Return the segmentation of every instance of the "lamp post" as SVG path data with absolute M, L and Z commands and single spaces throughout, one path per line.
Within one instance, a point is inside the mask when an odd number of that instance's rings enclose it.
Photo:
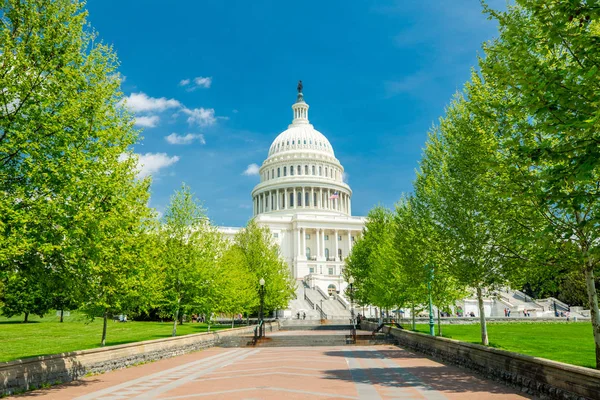
M 351 307 L 351 317 L 352 333 L 354 337 L 355 335 L 355 319 L 353 301 L 353 287 L 354 279 L 351 275 L 348 280 L 349 286 L 350 297 Z
M 428 264 L 427 267 L 429 267 L 429 272 L 427 285 L 428 289 L 429 299 L 429 328 L 430 334 L 431 336 L 435 336 L 434 325 L 433 308 L 432 301 L 432 287 L 431 289 L 433 278 L 434 280 L 434 272 L 433 265 Z
M 324 319 L 323 308 L 323 299 L 321 299 L 320 302 L 320 319 L 322 320 Z
M 263 314 L 264 308 L 264 297 L 265 287 L 264 289 L 265 282 L 264 278 L 261 278 L 259 282 L 260 286 L 260 292 L 259 290 L 260 300 L 259 320 L 260 328 L 260 336 L 261 338 L 264 334 L 264 318 Z

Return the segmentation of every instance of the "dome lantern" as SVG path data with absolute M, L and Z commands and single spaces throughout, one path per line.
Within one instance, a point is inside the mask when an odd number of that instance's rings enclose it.
M 305 124 L 309 124 L 308 117 L 308 113 L 309 105 L 305 103 L 303 96 L 302 89 L 303 91 L 303 85 L 301 80 L 300 80 L 297 88 L 298 92 L 296 104 L 292 105 L 293 113 L 293 118 L 292 125 Z

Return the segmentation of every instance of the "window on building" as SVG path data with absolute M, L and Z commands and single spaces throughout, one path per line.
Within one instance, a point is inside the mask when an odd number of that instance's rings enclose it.
M 319 176 L 322 176 L 322 168 L 323 167 L 319 166 Z
M 304 138 L 303 144 L 306 145 L 306 140 Z
M 283 167 L 283 176 L 287 176 L 287 167 Z
M 279 166 L 277 169 L 277 177 L 279 178 L 281 176 L 280 173 L 281 172 Z
M 351 236 L 351 241 L 354 242 L 355 241 L 355 237 L 353 236 Z
M 306 247 L 306 255 L 307 259 L 310 259 L 311 257 L 311 251 L 309 247 Z
M 312 175 L 315 175 L 315 169 L 316 169 L 314 165 L 312 167 Z
M 309 267 L 309 273 L 311 273 L 311 274 L 315 272 L 315 268 L 313 267 Z
M 275 233 L 273 234 L 274 238 L 277 238 L 275 239 L 279 238 L 279 234 L 278 233 Z
M 306 233 L 308 234 L 305 234 L 305 239 L 309 240 L 310 238 L 310 234 Z
M 326 259 L 330 258 L 329 257 L 329 249 L 327 248 L 324 249 Z
M 339 261 L 342 261 L 342 249 L 340 249 L 342 248 L 338 249 L 338 255 Z
M 329 235 L 324 235 L 324 240 L 327 240 L 325 241 L 329 240 Z
M 310 197 L 310 193 L 309 192 L 305 192 L 305 205 L 308 206 L 309 204 Z
M 325 171 L 325 177 L 328 177 L 328 169 L 326 166 Z
M 302 206 L 302 192 L 299 191 L 297 194 L 297 205 L 298 207 Z
M 342 236 L 340 235 L 338 235 L 338 241 L 341 241 L 342 240 Z
M 298 175 L 301 175 L 302 173 L 302 169 L 300 165 L 297 166 L 297 171 Z
M 328 270 L 328 274 L 331 275 L 335 275 L 335 268 L 333 267 L 329 267 Z
M 289 207 L 293 207 L 294 205 L 294 196 L 293 192 L 289 194 L 289 199 L 290 199 L 289 203 Z
M 335 285 L 331 284 L 328 287 L 328 293 L 331 297 L 334 293 L 338 293 L 337 292 Z
M 271 174 L 271 178 L 274 178 L 274 169 L 272 169 Z
M 305 165 L 305 175 L 308 175 L 309 173 L 309 166 L 307 165 Z
M 317 193 L 314 193 L 313 196 L 313 207 L 316 207 L 317 203 Z
M 290 175 L 293 176 L 294 174 L 294 166 L 290 166 Z

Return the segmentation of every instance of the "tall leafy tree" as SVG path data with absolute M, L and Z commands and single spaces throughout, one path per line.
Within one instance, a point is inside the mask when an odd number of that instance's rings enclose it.
M 189 187 L 184 184 L 172 197 L 164 216 L 164 220 L 160 232 L 162 238 L 161 257 L 161 279 L 163 283 L 159 302 L 161 310 L 173 318 L 172 336 L 176 336 L 177 324 L 183 311 L 205 311 L 210 315 L 213 309 L 216 286 L 216 273 L 219 259 L 222 255 L 224 248 L 224 243 L 222 237 L 210 223 L 201 204 L 194 196 Z
M 496 11 L 486 7 L 488 14 L 499 22 L 500 38 L 484 46 L 486 57 L 480 64 L 487 82 L 496 86 L 510 102 L 505 106 L 508 114 L 507 124 L 516 128 L 502 132 L 501 141 L 511 163 L 515 186 L 509 196 L 514 202 L 530 206 L 531 212 L 539 214 L 547 223 L 543 234 L 532 238 L 542 265 L 559 265 L 584 274 L 594 334 L 597 367 L 600 367 L 600 313 L 595 280 L 600 264 L 600 113 L 600 8 L 596 1 L 518 0 L 505 11 Z

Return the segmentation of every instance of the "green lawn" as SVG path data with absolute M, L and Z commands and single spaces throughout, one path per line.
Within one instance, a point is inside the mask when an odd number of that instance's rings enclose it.
M 595 368 L 595 352 L 591 324 L 587 322 L 579 322 L 577 323 L 488 323 L 488 330 L 489 340 L 492 347 L 581 366 Z M 442 336 L 467 342 L 480 344 L 480 325 L 442 325 Z M 425 324 L 417 324 L 417 331 L 427 333 L 429 332 L 429 326 Z M 409 329 L 410 323 L 404 322 L 404 327 Z
M 22 316 L 8 319 L 0 317 L 0 362 L 41 355 L 45 355 L 99 347 L 102 331 L 102 319 L 95 319 L 92 323 L 79 313 L 72 312 L 70 317 L 65 317 L 63 323 L 58 323 L 59 319 L 54 313 L 41 318 L 32 316 L 28 317 L 31 322 L 26 324 L 22 323 Z M 132 321 L 125 323 L 109 321 L 107 331 L 107 345 L 114 345 L 146 340 L 170 337 L 172 329 L 172 322 L 138 322 Z M 177 336 L 189 334 L 207 332 L 207 324 L 191 323 L 185 323 L 177 327 Z M 230 325 L 211 325 L 211 330 L 230 328 Z

